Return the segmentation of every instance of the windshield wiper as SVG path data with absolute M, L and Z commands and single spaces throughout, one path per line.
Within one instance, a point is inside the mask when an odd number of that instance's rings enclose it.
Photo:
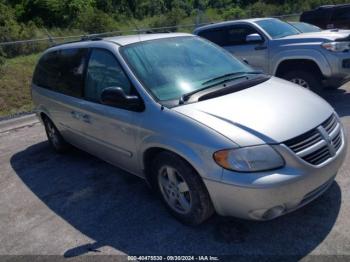
M 206 85 L 203 87 L 188 93 L 182 95 L 179 100 L 179 104 L 183 104 L 186 101 L 193 95 L 204 90 L 212 87 L 213 85 L 207 85 L 218 80 L 229 77 L 231 78 L 229 78 L 214 84 L 215 85 L 218 85 L 228 81 L 231 81 L 236 79 L 245 77 L 245 75 L 250 74 L 262 74 L 262 72 L 256 71 L 250 71 L 248 72 L 236 72 L 230 73 L 217 77 L 210 79 L 202 83 L 202 85 Z M 237 77 L 232 77 L 232 76 L 236 76 Z
M 218 80 L 232 76 L 240 75 L 253 74 L 260 74 L 263 72 L 255 71 L 243 71 L 239 72 L 234 72 L 226 74 L 216 77 L 213 78 L 206 81 L 202 83 L 202 85 L 206 85 L 210 83 L 214 82 Z

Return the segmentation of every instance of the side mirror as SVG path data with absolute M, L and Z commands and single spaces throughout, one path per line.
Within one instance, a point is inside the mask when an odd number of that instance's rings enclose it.
M 101 103 L 107 105 L 111 106 L 130 110 L 135 111 L 143 111 L 144 107 L 144 105 L 141 99 L 137 96 L 132 96 L 126 95 L 123 89 L 119 87 L 110 87 L 103 89 L 103 90 L 101 94 Z
M 246 38 L 246 42 L 251 43 L 259 43 L 263 42 L 263 38 L 261 37 L 262 36 L 256 33 L 252 33 L 254 34 L 247 35 Z

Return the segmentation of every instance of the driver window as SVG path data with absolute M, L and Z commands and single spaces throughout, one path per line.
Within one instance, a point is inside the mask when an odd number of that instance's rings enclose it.
M 127 77 L 116 59 L 113 54 L 108 51 L 100 49 L 93 49 L 89 61 L 86 75 L 85 86 L 84 94 L 86 99 L 95 102 L 100 102 L 100 97 L 103 90 L 108 87 L 120 87 L 124 90 L 125 94 L 130 95 L 131 91 L 131 85 Z
M 253 44 L 246 41 L 246 37 L 251 34 L 258 33 L 254 28 L 247 26 L 235 26 L 233 27 L 229 27 L 227 30 L 227 37 L 228 45 L 242 45 Z

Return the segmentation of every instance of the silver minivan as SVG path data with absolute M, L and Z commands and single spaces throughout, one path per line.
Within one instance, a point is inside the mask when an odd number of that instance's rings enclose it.
M 144 179 L 158 193 L 171 213 L 181 221 L 190 224 L 199 224 L 216 212 L 221 215 L 258 220 L 269 220 L 290 212 L 310 202 L 329 188 L 345 156 L 346 144 L 343 127 L 334 109 L 317 95 L 292 83 L 257 72 L 235 58 L 223 49 L 208 41 L 190 34 L 173 33 L 169 34 L 150 34 L 85 40 L 53 47 L 44 52 L 36 67 L 32 83 L 32 96 L 36 111 L 45 126 L 49 142 L 57 152 L 69 151 L 69 145 L 73 145 Z

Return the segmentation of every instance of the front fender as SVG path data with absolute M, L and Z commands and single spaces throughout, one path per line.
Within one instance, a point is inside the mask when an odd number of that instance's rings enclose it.
M 157 135 L 155 136 L 150 136 L 143 140 L 140 147 L 140 157 L 138 157 L 140 166 L 145 169 L 143 158 L 144 155 L 147 150 L 153 148 L 161 148 L 172 152 L 178 155 L 187 161 L 197 172 L 200 176 L 206 178 L 216 180 L 221 180 L 222 176 L 222 168 L 217 165 L 213 160 L 212 156 L 216 149 L 207 148 L 202 145 L 190 143 L 191 142 L 181 141 L 167 137 Z
M 298 49 L 296 50 L 290 50 L 278 52 L 277 54 L 274 54 L 271 60 L 270 68 L 272 68 L 272 74 L 275 75 L 279 66 L 283 61 L 299 59 L 310 60 L 316 63 L 324 76 L 328 77 L 332 75 L 331 67 L 326 58 L 322 53 L 316 50 L 308 49 Z

